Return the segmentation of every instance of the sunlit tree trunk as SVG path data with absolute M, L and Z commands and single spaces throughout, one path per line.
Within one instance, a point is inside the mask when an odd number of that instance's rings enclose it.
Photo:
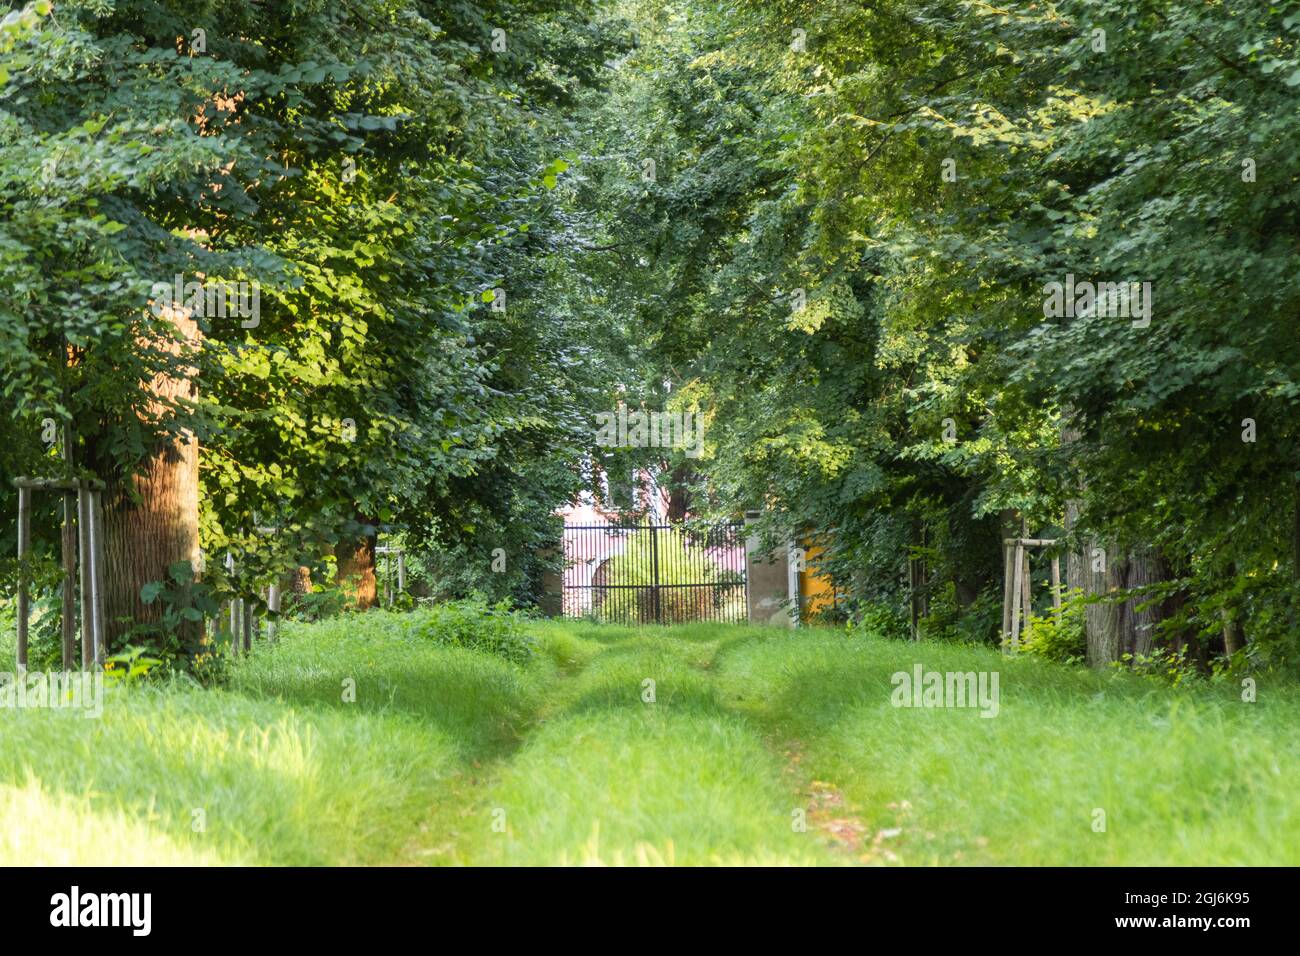
M 197 569 L 199 554 L 198 529 L 199 522 L 198 439 L 188 431 L 155 447 L 132 475 L 104 474 L 106 489 L 103 496 L 105 638 L 109 654 L 120 649 L 132 624 L 158 622 L 163 608 L 159 603 L 144 604 L 140 590 L 150 582 L 167 580 L 169 566 L 186 560 Z M 193 397 L 194 383 L 190 377 L 159 375 L 147 387 L 154 400 L 151 411 L 156 414 L 166 401 Z M 188 345 L 197 344 L 201 335 L 195 322 L 185 316 L 172 317 L 181 340 Z M 199 637 L 199 626 L 186 624 L 181 636 L 189 641 Z
M 335 546 L 336 570 L 336 581 L 348 595 L 350 603 L 357 608 L 365 609 L 377 606 L 377 583 L 375 559 L 376 540 L 372 535 L 343 539 Z

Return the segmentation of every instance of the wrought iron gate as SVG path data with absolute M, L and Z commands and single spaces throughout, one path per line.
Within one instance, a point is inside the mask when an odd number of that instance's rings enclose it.
M 608 622 L 634 624 L 700 621 L 742 622 L 747 620 L 747 581 L 743 523 L 730 522 L 706 526 L 671 524 L 610 524 L 565 525 L 564 536 L 565 564 L 562 613 L 567 617 L 589 617 Z

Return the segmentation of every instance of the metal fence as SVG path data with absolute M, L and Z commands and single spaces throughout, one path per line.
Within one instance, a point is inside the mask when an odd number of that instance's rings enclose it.
M 671 524 L 606 524 L 566 525 L 564 533 L 565 559 L 563 613 L 565 617 L 587 617 L 620 624 L 679 623 L 694 621 L 742 622 L 747 620 L 747 584 L 743 524 L 730 522 L 706 526 Z

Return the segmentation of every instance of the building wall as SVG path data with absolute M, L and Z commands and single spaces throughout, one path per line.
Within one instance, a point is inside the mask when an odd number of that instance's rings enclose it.
M 811 546 L 805 542 L 805 569 L 799 573 L 799 586 L 801 619 L 806 622 L 822 611 L 834 606 L 836 598 L 834 590 L 829 579 L 817 573 L 816 562 L 823 549 L 819 547 Z
M 791 601 L 791 568 L 787 548 L 778 548 L 771 552 L 762 552 L 757 535 L 746 535 L 746 549 L 748 584 L 748 615 L 750 623 L 792 627 L 797 624 Z M 746 514 L 746 525 L 753 521 L 752 515 Z

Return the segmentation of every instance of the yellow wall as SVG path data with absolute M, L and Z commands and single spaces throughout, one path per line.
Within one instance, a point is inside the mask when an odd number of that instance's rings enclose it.
M 798 572 L 798 583 L 800 598 L 801 618 L 806 620 L 818 614 L 822 609 L 832 607 L 835 601 L 835 595 L 830 582 L 827 578 L 816 573 L 815 569 L 816 559 L 823 549 L 804 542 L 800 545 L 805 549 L 805 570 Z

